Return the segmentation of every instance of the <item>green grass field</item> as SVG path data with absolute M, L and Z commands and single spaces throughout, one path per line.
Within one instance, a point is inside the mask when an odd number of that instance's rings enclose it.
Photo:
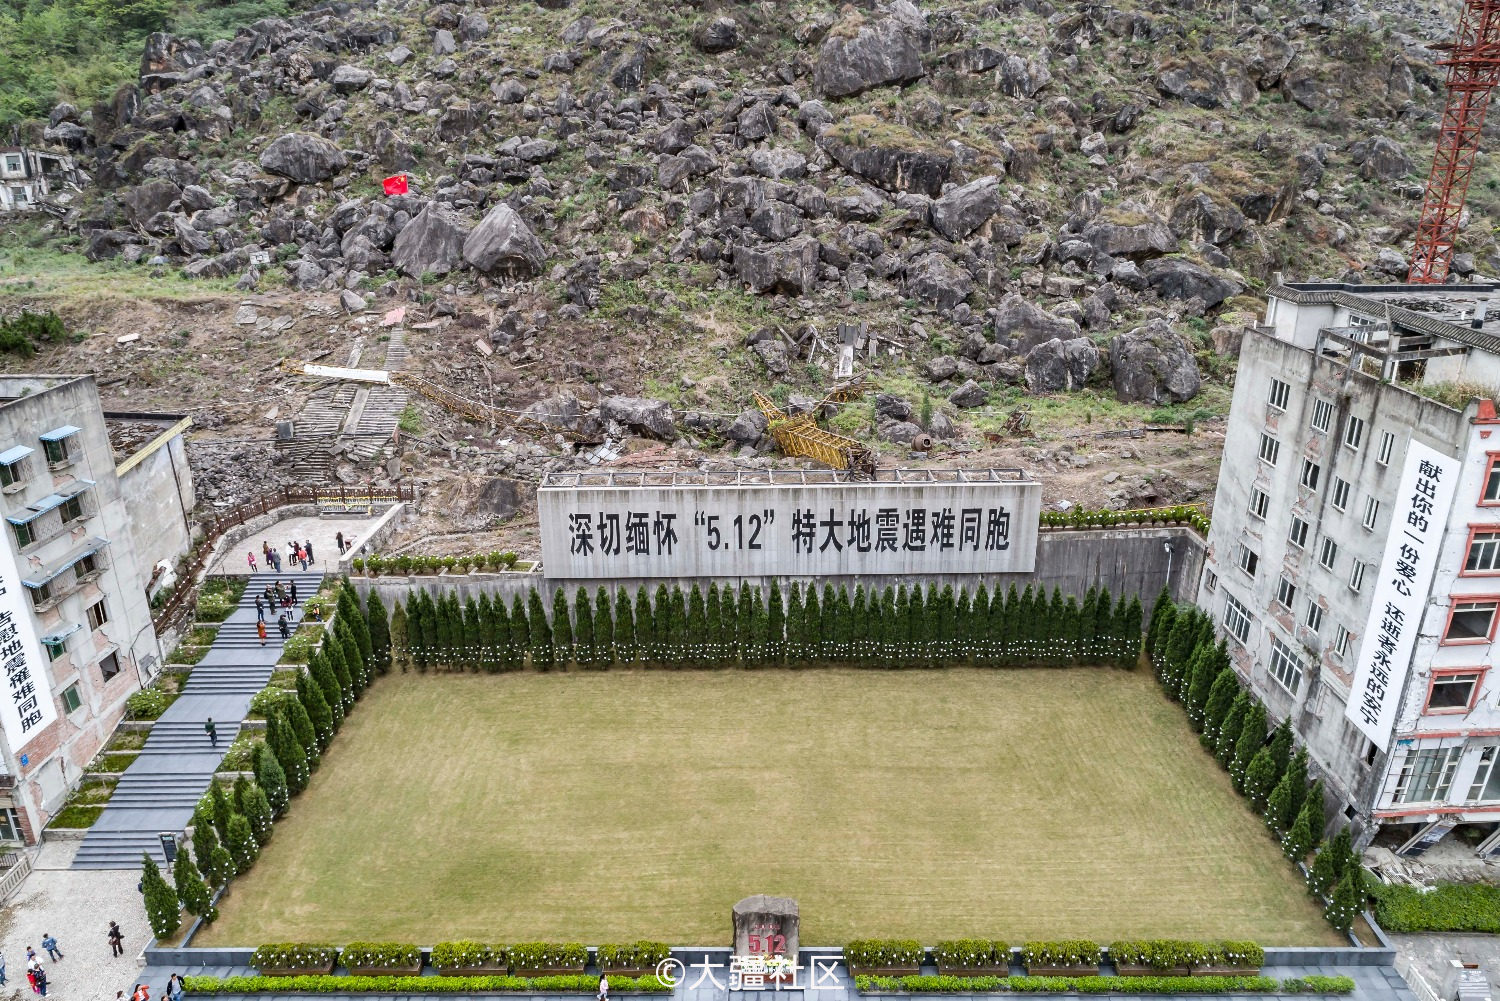
M 732 903 L 760 891 L 798 898 L 804 944 L 825 946 L 867 936 L 1038 938 L 1233 937 L 1273 944 L 1336 944 L 1337 940 L 1266 833 L 1145 671 L 956 669 L 937 671 L 634 672 L 386 677 L 370 689 L 251 873 L 234 882 L 217 923 L 194 938 L 194 945 L 303 941 L 398 940 L 428 944 L 445 939 L 611 941 L 650 937 L 680 944 L 727 944 Z

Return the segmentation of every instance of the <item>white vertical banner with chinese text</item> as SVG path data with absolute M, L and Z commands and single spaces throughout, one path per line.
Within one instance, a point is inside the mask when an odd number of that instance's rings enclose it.
M 1385 548 L 1379 569 L 1345 716 L 1381 750 L 1387 750 L 1401 692 L 1410 668 L 1411 653 L 1419 630 L 1459 474 L 1460 462 L 1413 440 L 1409 445 Z
M 27 744 L 57 719 L 57 712 L 29 608 L 30 603 L 20 576 L 15 557 L 8 545 L 0 541 L 0 670 L 3 674 L 4 693 L 0 700 L 0 724 L 12 754 L 19 754 Z

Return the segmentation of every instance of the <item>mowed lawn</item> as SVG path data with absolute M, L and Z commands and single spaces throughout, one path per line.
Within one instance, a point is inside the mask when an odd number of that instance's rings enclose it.
M 369 690 L 251 873 L 235 881 L 217 923 L 195 937 L 194 945 L 356 940 L 617 941 L 646 937 L 678 944 L 729 944 L 731 905 L 751 893 L 785 894 L 800 901 L 804 944 L 833 946 L 855 937 L 1004 938 L 1231 937 L 1271 944 L 1336 944 L 1337 940 L 1262 826 L 1145 671 L 956 669 L 893 671 L 823 670 L 389 676 Z

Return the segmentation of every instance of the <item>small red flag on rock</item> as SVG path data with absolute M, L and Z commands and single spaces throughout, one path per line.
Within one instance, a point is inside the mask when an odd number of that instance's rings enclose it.
M 383 182 L 384 193 L 389 196 L 405 194 L 408 192 L 408 183 L 407 174 L 401 174 L 385 178 Z

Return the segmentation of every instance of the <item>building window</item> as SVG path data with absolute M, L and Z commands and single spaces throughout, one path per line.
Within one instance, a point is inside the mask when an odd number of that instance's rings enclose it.
M 1341 478 L 1335 477 L 1332 498 L 1332 507 L 1341 512 L 1346 510 L 1351 490 L 1351 486 L 1349 482 Z
M 1326 433 L 1330 428 L 1333 412 L 1333 404 L 1329 401 L 1315 398 L 1311 425 L 1314 430 Z
M 80 558 L 74 565 L 75 578 L 81 580 L 99 571 L 98 556 L 92 553 Z
M 1500 768 L 1496 767 L 1497 759 L 1500 759 L 1500 745 L 1488 745 L 1481 749 L 1478 765 L 1467 798 L 1471 802 L 1476 802 L 1500 800 Z
M 0 488 L 6 488 L 25 481 L 24 465 L 24 459 L 8 463 L 0 463 Z
M 83 518 L 83 510 L 81 497 L 75 496 L 63 502 L 60 506 L 61 520 L 65 525 Z
M 1324 615 L 1324 611 L 1315 599 L 1309 598 L 1303 620 L 1303 624 L 1316 635 L 1320 630 Z
M 120 673 L 120 664 L 116 652 L 112 651 L 105 656 L 99 663 L 100 672 L 104 681 L 108 681 Z
M 1276 600 L 1290 611 L 1298 588 L 1284 574 L 1279 580 Z
M 78 686 L 76 683 L 67 687 L 62 693 L 61 697 L 65 713 L 71 713 L 77 710 L 81 707 L 81 698 L 78 690 Z
M 12 523 L 13 531 L 17 541 L 18 548 L 23 549 L 30 545 L 36 541 L 36 535 L 30 523 L 18 524 Z
M 1394 433 L 1387 431 L 1382 431 L 1379 446 L 1377 453 L 1377 463 L 1381 465 L 1389 465 L 1392 455 L 1395 441 L 1395 437 Z
M 1308 523 L 1301 519 L 1293 516 L 1289 533 L 1289 541 L 1298 548 L 1304 548 L 1307 540 L 1309 529 Z
M 1361 525 L 1368 530 L 1374 530 L 1378 518 L 1380 505 L 1378 501 L 1372 496 L 1367 498 Z
M 1487 642 L 1493 637 L 1497 612 L 1500 608 L 1500 599 L 1481 599 L 1454 602 L 1442 642 L 1453 643 Z
M 1272 466 L 1276 465 L 1279 455 L 1279 442 L 1273 437 L 1266 433 L 1262 433 L 1260 441 L 1259 456 L 1260 460 Z
M 1257 488 L 1252 488 L 1250 502 L 1249 512 L 1253 517 L 1264 520 L 1268 511 L 1269 497 L 1267 493 Z
M 52 440 L 43 440 L 43 445 L 46 461 L 51 465 L 58 465 L 66 463 L 71 460 L 69 438 L 64 437 Z
M 1462 751 L 1461 747 L 1411 750 L 1407 752 L 1398 776 L 1394 798 L 1399 803 L 1433 802 L 1446 798 Z
M 1300 480 L 1301 485 L 1312 491 L 1317 491 L 1321 471 L 1320 466 L 1305 458 L 1302 465 Z
M 1500 531 L 1476 531 L 1471 537 L 1464 569 L 1465 573 L 1475 574 L 1500 572 Z
M 24 842 L 22 830 L 15 812 L 13 808 L 0 808 L 0 841 L 9 842 Z
M 1303 675 L 1303 664 L 1280 638 L 1273 636 L 1270 669 L 1272 676 L 1293 696 L 1297 694 Z
M 64 655 L 67 649 L 66 644 L 66 638 L 62 637 L 47 637 L 42 639 L 42 644 L 48 655 L 50 661 L 55 661 Z
M 1484 505 L 1491 505 L 1500 504 L 1500 453 L 1490 453 L 1484 481 L 1482 495 L 1480 503 Z
M 1358 593 L 1361 589 L 1366 565 L 1361 561 L 1355 560 L 1349 577 L 1348 586 L 1351 591 Z
M 22 172 L 21 156 L 17 154 L 7 154 L 5 158 L 6 172 L 14 174 Z
M 1335 569 L 1338 550 L 1338 546 L 1331 538 L 1325 537 L 1322 542 L 1319 560 L 1320 565 L 1330 571 Z
M 1238 567 L 1253 579 L 1258 567 L 1258 555 L 1247 546 L 1241 543 L 1239 549 Z
M 97 630 L 109 620 L 105 599 L 101 600 L 87 608 L 87 620 L 91 630 Z
M 1212 569 L 1205 569 L 1204 574 L 1205 589 L 1211 592 L 1216 589 L 1218 580 L 1217 575 Z
M 1223 623 L 1227 632 L 1234 637 L 1242 644 L 1248 642 L 1252 620 L 1247 608 L 1232 595 L 1226 592 L 1226 603 Z
M 1289 385 L 1281 380 L 1272 378 L 1270 385 L 1268 401 L 1270 406 L 1276 410 L 1281 411 L 1286 411 L 1289 397 Z
M 1435 670 L 1429 687 L 1425 712 L 1429 714 L 1456 713 L 1466 713 L 1472 708 L 1484 674 L 1483 670 L 1457 669 Z
M 51 583 L 49 582 L 34 588 L 29 588 L 32 601 L 35 607 L 41 607 L 51 601 L 53 597 Z
M 1350 632 L 1340 623 L 1336 628 L 1334 650 L 1335 654 L 1340 657 L 1344 657 L 1348 654 L 1351 636 Z
M 1344 445 L 1352 450 L 1358 451 L 1361 446 L 1366 425 L 1363 419 L 1351 416 L 1347 423 L 1344 438 Z

